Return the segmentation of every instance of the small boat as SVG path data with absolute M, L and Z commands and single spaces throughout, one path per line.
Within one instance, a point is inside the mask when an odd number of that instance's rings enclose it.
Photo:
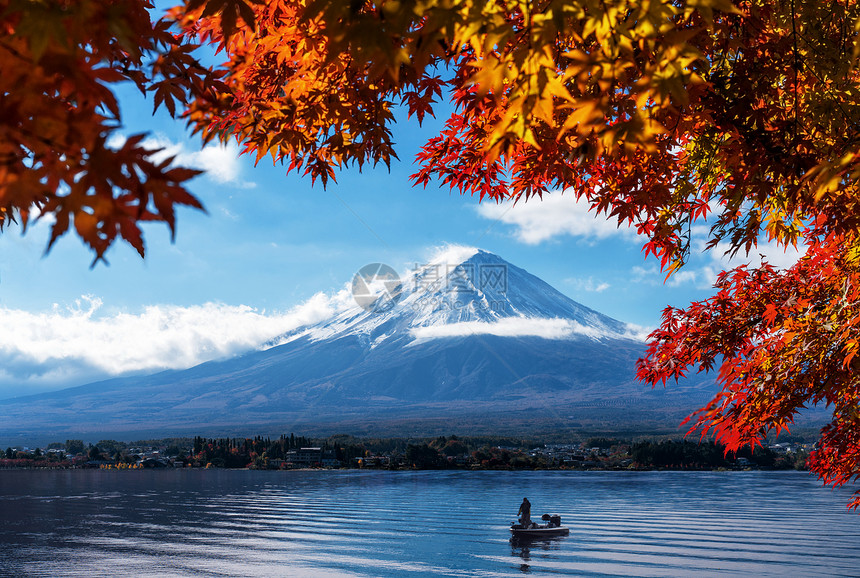
M 570 529 L 561 525 L 561 517 L 557 515 L 544 514 L 541 519 L 545 521 L 545 524 L 538 524 L 533 522 L 526 527 L 519 523 L 512 523 L 510 530 L 513 538 L 547 538 L 568 535 Z

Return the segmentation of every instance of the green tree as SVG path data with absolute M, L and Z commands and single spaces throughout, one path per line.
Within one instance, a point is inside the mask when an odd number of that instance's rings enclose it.
M 438 451 L 426 444 L 409 444 L 406 449 L 406 461 L 412 466 L 419 469 L 429 469 L 438 467 L 441 463 L 441 457 Z
M 65 445 L 65 449 L 68 454 L 76 455 L 84 453 L 86 448 L 84 442 L 81 440 L 66 440 Z
M 462 441 L 452 436 L 443 446 L 440 451 L 446 456 L 460 456 L 468 453 L 468 446 Z
M 125 449 L 128 444 L 114 440 L 99 440 L 96 445 L 100 448 L 100 450 L 108 455 L 112 455 Z

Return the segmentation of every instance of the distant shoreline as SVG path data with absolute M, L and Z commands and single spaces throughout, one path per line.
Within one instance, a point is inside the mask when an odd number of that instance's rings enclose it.
M 728 452 L 724 446 L 712 440 L 698 443 L 683 439 L 639 440 L 597 437 L 571 443 L 539 444 L 509 439 L 448 436 L 419 440 L 398 438 L 370 439 L 335 436 L 320 440 L 289 434 L 275 439 L 259 436 L 252 438 L 172 438 L 130 443 L 106 439 L 90 445 L 76 439 L 53 444 L 45 448 L 8 448 L 0 453 L 0 469 L 108 469 L 112 470 L 177 468 L 278 470 L 329 469 L 356 470 L 474 470 L 527 471 L 531 470 L 666 471 L 777 470 L 804 470 L 812 444 L 796 440 Z

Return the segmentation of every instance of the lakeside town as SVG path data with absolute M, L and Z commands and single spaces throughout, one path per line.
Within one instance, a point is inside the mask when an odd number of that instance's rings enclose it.
M 401 438 L 363 439 L 343 435 L 322 439 L 312 439 L 292 434 L 274 439 L 258 436 L 251 438 L 171 438 L 134 442 L 107 440 L 91 443 L 75 440 L 52 443 L 43 448 L 11 447 L 0 453 L 0 469 L 67 469 L 90 468 L 113 469 L 180 468 L 280 469 L 315 468 L 341 468 L 406 470 L 417 469 L 498 469 L 521 470 L 548 469 L 647 469 L 707 470 L 712 469 L 806 469 L 806 460 L 814 445 L 801 439 L 769 443 L 752 451 L 745 449 L 733 454 L 714 441 L 695 442 L 677 439 L 630 440 L 607 437 L 594 437 L 570 443 L 540 443 L 521 440 L 448 436 L 418 440 Z

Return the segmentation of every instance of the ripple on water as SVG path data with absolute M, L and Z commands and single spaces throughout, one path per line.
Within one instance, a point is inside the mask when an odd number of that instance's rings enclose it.
M 588 575 L 653 576 L 726 575 L 856 575 L 860 562 L 860 544 L 856 539 L 857 515 L 844 509 L 851 490 L 824 491 L 813 478 L 797 472 L 713 473 L 638 472 L 356 472 L 144 471 L 107 475 L 103 472 L 75 472 L 51 479 L 51 472 L 32 472 L 24 476 L 0 477 L 0 568 L 3 574 L 26 576 L 445 576 Z M 561 514 L 571 534 L 561 539 L 528 543 L 511 543 L 508 527 L 524 494 L 530 498 L 535 515 L 548 511 Z

